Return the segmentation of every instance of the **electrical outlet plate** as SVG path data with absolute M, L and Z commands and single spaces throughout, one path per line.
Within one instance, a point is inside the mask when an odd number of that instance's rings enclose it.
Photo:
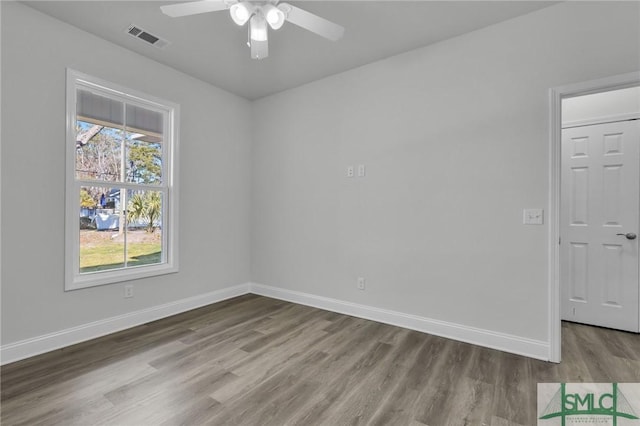
M 365 290 L 365 278 L 361 277 L 358 277 L 357 282 L 357 288 L 360 290 Z
M 132 298 L 133 296 L 133 285 L 125 285 L 124 288 L 124 298 Z
M 350 178 L 354 177 L 354 166 L 349 166 L 347 167 L 346 176 Z
M 523 214 L 523 223 L 526 225 L 543 225 L 543 209 L 524 209 Z

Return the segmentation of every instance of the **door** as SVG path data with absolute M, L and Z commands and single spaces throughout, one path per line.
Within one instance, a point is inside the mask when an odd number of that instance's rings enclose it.
M 640 134 L 640 121 L 634 120 L 562 129 L 561 213 L 560 218 L 561 241 L 560 245 L 562 304 L 562 318 L 566 320 L 636 332 L 640 332 L 639 305 L 639 262 L 638 247 L 640 191 L 639 156 Z

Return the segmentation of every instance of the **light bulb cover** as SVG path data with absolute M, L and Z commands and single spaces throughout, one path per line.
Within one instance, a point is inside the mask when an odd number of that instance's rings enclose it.
M 244 2 L 238 2 L 230 7 L 230 14 L 233 20 L 237 25 L 242 26 L 250 19 L 254 12 L 253 7 L 251 4 Z
M 276 30 L 282 27 L 284 23 L 285 19 L 285 15 L 283 11 L 276 7 L 272 4 L 267 4 L 262 7 L 262 12 L 267 22 L 272 29 Z
M 250 36 L 251 40 L 260 41 L 267 41 L 267 22 L 262 14 L 254 14 L 250 20 Z

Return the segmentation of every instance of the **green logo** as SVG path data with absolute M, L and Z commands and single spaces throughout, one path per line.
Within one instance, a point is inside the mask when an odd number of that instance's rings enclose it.
M 574 419 L 582 423 L 586 423 L 585 419 L 593 419 L 593 416 L 606 416 L 611 417 L 614 426 L 617 426 L 618 418 L 622 418 L 634 420 L 639 419 L 628 400 L 620 390 L 617 383 L 613 383 L 611 392 L 597 393 L 599 392 L 577 392 L 571 393 L 567 391 L 565 383 L 561 383 L 558 390 L 547 405 L 539 419 L 544 420 L 555 418 L 560 418 L 562 426 L 565 426 L 567 417 L 574 416 L 581 416 L 581 419 Z

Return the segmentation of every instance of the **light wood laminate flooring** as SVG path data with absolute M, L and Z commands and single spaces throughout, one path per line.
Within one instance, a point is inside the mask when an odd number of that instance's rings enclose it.
M 640 336 L 634 334 L 568 323 L 563 324 L 563 363 L 553 364 L 362 319 L 254 295 L 246 295 L 5 366 L 1 370 L 1 425 L 413 425 L 536 425 L 536 386 L 538 382 L 640 382 Z

